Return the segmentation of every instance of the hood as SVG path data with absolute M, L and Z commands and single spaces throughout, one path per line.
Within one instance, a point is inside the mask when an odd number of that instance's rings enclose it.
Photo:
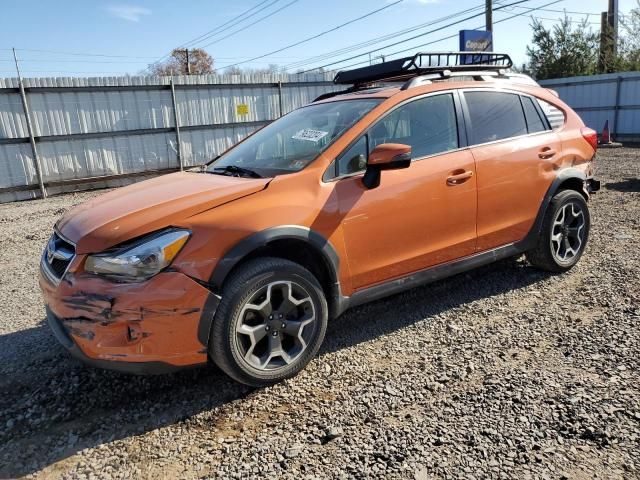
M 200 173 L 182 172 L 161 176 L 114 190 L 73 208 L 56 223 L 57 230 L 65 237 L 76 244 L 76 252 L 81 253 L 98 252 L 138 236 L 169 226 L 174 226 L 190 216 L 262 190 L 269 184 L 270 178 L 251 179 Z

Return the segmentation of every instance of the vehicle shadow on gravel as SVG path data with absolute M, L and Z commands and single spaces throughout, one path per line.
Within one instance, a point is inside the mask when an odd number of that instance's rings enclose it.
M 628 178 L 622 181 L 607 183 L 605 186 L 606 189 L 611 190 L 622 192 L 640 192 L 640 179 L 636 178 Z
M 437 282 L 410 290 L 391 297 L 373 302 L 354 309 L 330 324 L 321 355 L 364 342 L 409 326 L 421 320 L 431 320 L 442 312 L 468 304 L 481 299 L 507 293 L 512 290 L 521 289 L 541 281 L 552 275 L 529 266 L 523 259 L 511 258 Z M 460 317 L 460 324 L 464 324 L 464 318 Z
M 0 404 L 0 477 L 18 477 L 32 473 L 68 457 L 85 448 L 95 447 L 114 440 L 126 438 L 184 421 L 199 413 L 211 410 L 249 395 L 253 389 L 233 382 L 216 368 L 202 368 L 161 376 L 134 376 L 90 368 L 71 358 L 55 341 L 44 324 L 35 328 L 0 336 L 0 359 L 4 359 L 0 386 L 4 392 Z M 441 312 L 484 298 L 523 288 L 546 278 L 548 274 L 533 269 L 521 261 L 511 259 L 354 309 L 330 324 L 320 355 L 329 361 L 331 353 L 406 327 L 420 320 L 428 321 Z M 212 429 L 220 421 L 215 414 L 206 417 Z

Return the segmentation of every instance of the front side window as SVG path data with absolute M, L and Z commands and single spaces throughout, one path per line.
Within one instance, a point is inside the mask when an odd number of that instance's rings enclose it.
M 367 143 L 367 136 L 364 135 L 342 154 L 338 163 L 338 176 L 347 175 L 365 170 L 368 156 Z
M 363 171 L 366 167 L 368 155 L 376 146 L 386 143 L 397 143 L 410 145 L 412 149 L 412 158 L 415 159 L 456 149 L 459 145 L 456 113 L 452 94 L 440 94 L 419 99 L 401 106 L 379 120 L 355 143 L 344 152 L 338 159 L 338 175 L 344 175 Z
M 523 109 L 518 95 L 509 93 L 482 91 L 469 91 L 464 93 L 469 113 L 471 138 L 472 144 L 480 144 L 509 138 L 527 134 L 527 129 Z
M 369 145 L 370 150 L 383 143 L 400 143 L 412 146 L 412 158 L 415 159 L 455 149 L 459 147 L 456 115 L 453 97 L 450 93 L 426 97 L 416 100 L 399 107 L 372 127 L 369 133 L 370 138 Z
M 299 171 L 309 164 L 333 142 L 382 101 L 378 99 L 357 99 L 315 104 L 298 109 L 273 122 L 234 147 L 208 166 L 206 171 L 211 173 L 236 172 L 242 170 L 251 172 L 261 176 L 269 176 Z

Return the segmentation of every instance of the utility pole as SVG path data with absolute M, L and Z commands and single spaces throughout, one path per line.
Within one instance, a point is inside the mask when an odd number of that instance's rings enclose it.
M 608 17 L 609 31 L 612 36 L 612 52 L 614 56 L 617 52 L 618 28 L 618 8 L 619 0 L 609 0 L 608 5 Z
M 492 17 L 492 0 L 486 0 L 485 19 L 486 24 L 485 29 L 487 31 L 492 31 L 492 24 L 493 26 Z
M 617 50 L 618 30 L 618 0 L 608 0 L 608 11 L 601 13 L 600 49 L 598 63 L 598 68 L 599 72 L 604 73 L 610 72 L 612 69 Z
M 31 120 L 31 116 L 23 80 L 21 74 L 15 48 L 13 48 L 13 54 L 16 70 L 18 77 L 20 95 L 21 97 L 30 144 L 32 152 L 34 165 L 41 195 L 42 198 L 47 198 L 47 192 L 44 184 L 43 175 L 38 150 L 36 145 L 33 126 Z
M 185 49 L 186 67 L 186 69 L 187 75 L 191 75 L 191 70 L 189 54 L 189 49 Z

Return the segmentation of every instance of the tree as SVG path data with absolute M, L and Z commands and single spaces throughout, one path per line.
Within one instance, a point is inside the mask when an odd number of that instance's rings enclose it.
M 270 64 L 265 68 L 243 68 L 236 66 L 229 67 L 224 70 L 224 73 L 228 75 L 255 74 L 269 74 L 286 73 L 286 69 L 282 66 L 275 64 Z
M 240 75 L 246 72 L 238 66 L 232 66 L 234 67 L 229 67 L 224 70 L 224 74 L 229 75 Z
M 638 0 L 635 8 L 630 11 L 628 15 L 620 18 L 620 27 L 618 47 L 618 62 L 622 70 L 627 71 L 635 71 L 640 70 L 640 0 Z
M 565 16 L 561 23 L 549 30 L 544 28 L 539 21 L 534 21 L 532 47 L 526 47 L 530 65 L 525 69 L 538 79 L 554 78 L 578 75 L 587 75 L 603 72 L 640 71 L 640 0 L 636 0 L 636 6 L 626 15 L 621 15 L 615 56 L 611 47 L 613 33 L 608 26 L 604 33 L 605 51 L 600 52 L 600 32 L 593 32 L 587 26 L 586 19 L 574 30 L 571 25 L 571 21 Z
M 189 49 L 188 55 L 190 70 L 187 66 L 187 51 L 184 49 L 174 49 L 167 60 L 163 62 L 150 65 L 151 72 L 155 75 L 164 76 L 174 75 L 201 74 L 208 74 L 215 73 L 214 66 L 214 59 L 205 51 L 201 49 Z
M 532 75 L 539 80 L 592 74 L 597 73 L 597 66 L 599 46 L 599 33 L 592 31 L 585 20 L 578 24 L 577 28 L 573 28 L 571 20 L 566 15 L 559 24 L 554 25 L 552 29 L 546 29 L 539 20 L 534 20 L 532 25 L 533 33 L 532 45 L 527 47 L 527 55 L 529 59 L 528 69 Z

